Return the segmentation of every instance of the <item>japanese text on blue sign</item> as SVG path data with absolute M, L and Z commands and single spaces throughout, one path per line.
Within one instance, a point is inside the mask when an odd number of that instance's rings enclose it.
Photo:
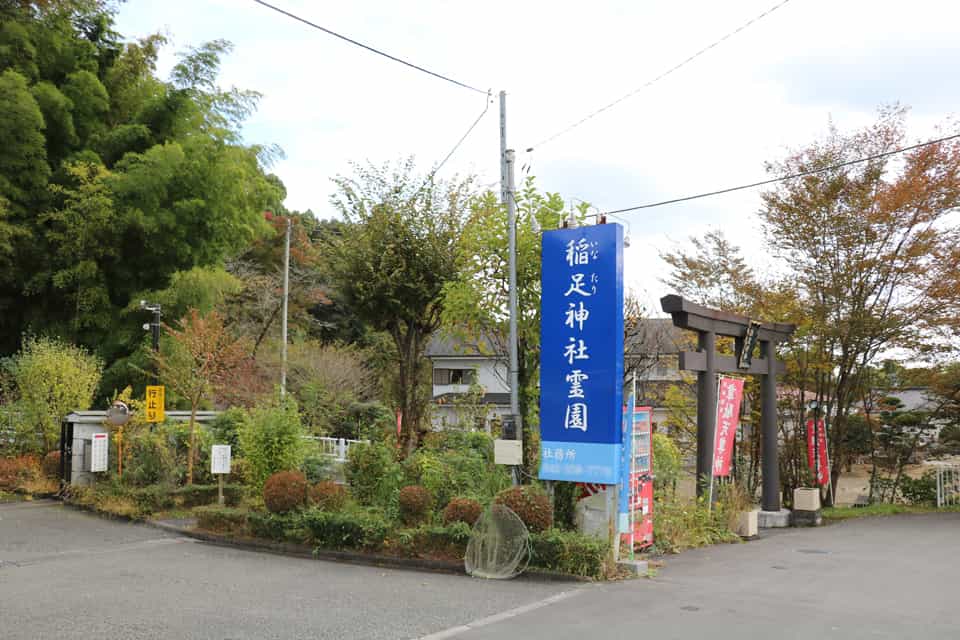
M 623 229 L 615 223 L 545 232 L 542 239 L 541 368 L 541 456 L 540 479 L 616 484 L 619 479 L 621 429 L 623 357 Z

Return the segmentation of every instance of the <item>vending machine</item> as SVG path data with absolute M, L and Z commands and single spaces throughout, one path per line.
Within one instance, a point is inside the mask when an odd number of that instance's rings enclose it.
M 620 507 L 620 528 L 622 544 L 637 551 L 653 545 L 653 457 L 652 434 L 652 407 L 634 407 L 631 413 L 628 406 L 624 412 L 625 431 L 623 440 L 624 458 L 623 470 L 624 480 L 621 484 Z M 632 420 L 627 419 L 632 413 Z

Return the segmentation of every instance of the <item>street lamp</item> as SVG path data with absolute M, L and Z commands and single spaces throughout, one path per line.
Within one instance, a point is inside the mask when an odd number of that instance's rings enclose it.
M 152 347 L 155 352 L 159 353 L 159 348 L 161 309 L 160 303 L 150 303 L 145 300 L 140 300 L 140 308 L 153 313 L 153 322 L 143 324 L 143 330 L 152 332 Z

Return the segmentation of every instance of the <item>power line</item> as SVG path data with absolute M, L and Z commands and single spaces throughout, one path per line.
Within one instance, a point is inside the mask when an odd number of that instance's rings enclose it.
M 427 69 L 360 42 L 324 27 L 278 7 L 261 0 L 252 0 L 256 3 L 323 32 L 371 52 L 414 69 L 472 91 L 484 94 L 488 92 Z
M 744 190 L 775 183 L 831 171 L 845 167 L 899 154 L 927 146 L 960 138 L 960 134 L 953 135 L 924 142 L 890 151 L 840 163 L 826 167 L 814 169 L 744 185 L 702 193 L 695 195 L 607 211 L 602 214 L 616 214 L 651 208 Z
M 483 118 L 486 114 L 492 101 L 492 92 L 488 90 L 484 109 L 446 156 L 443 159 L 431 172 L 431 176 L 435 175 L 440 169 L 459 148 L 470 134 Z
M 721 44 L 770 14 L 789 2 L 791 0 L 782 0 L 782 1 L 705 47 L 635 89 L 610 103 L 590 113 L 567 127 L 535 144 L 526 150 L 530 151 L 544 145 L 569 132 L 595 117 L 635 95 L 690 63 L 702 55 Z

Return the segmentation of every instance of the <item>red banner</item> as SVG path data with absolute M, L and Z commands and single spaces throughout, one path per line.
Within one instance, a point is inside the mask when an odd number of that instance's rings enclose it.
M 818 420 L 816 430 L 814 430 L 814 425 L 813 420 L 807 420 L 807 449 L 808 467 L 813 472 L 815 468 L 814 461 L 817 454 L 819 458 L 819 467 L 816 471 L 818 476 L 817 481 L 820 486 L 828 485 L 829 479 L 829 461 L 825 425 L 823 420 Z
M 736 434 L 739 423 L 739 415 L 743 392 L 744 379 L 721 377 L 718 392 L 717 417 L 713 459 L 713 476 L 729 476 Z
M 817 436 L 818 440 L 819 460 L 819 477 L 817 478 L 819 485 L 823 486 L 828 484 L 829 480 L 829 463 L 827 446 L 826 431 L 824 423 L 821 419 L 818 424 L 818 431 Z

